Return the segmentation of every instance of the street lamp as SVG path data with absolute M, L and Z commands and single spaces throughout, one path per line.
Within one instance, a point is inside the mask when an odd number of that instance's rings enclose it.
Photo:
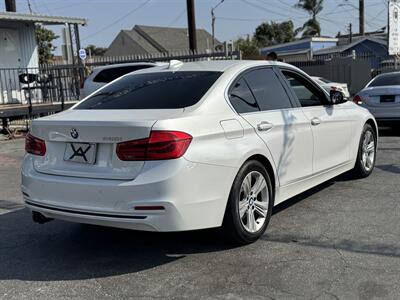
M 214 53 L 215 49 L 215 19 L 216 19 L 214 11 L 216 8 L 224 2 L 224 0 L 221 0 L 218 4 L 213 7 L 212 7 L 211 11 L 212 27 L 212 50 Z

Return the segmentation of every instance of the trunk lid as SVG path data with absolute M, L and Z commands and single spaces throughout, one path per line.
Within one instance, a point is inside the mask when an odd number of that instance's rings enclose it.
M 58 114 L 33 121 L 31 131 L 33 135 L 44 140 L 46 144 L 46 156 L 33 156 L 33 162 L 35 170 L 41 173 L 56 175 L 103 179 L 132 180 L 139 174 L 144 164 L 142 161 L 120 161 L 116 154 L 116 146 L 118 142 L 140 139 L 149 137 L 152 128 L 156 121 L 177 117 L 183 113 L 183 109 L 166 109 L 162 110 L 69 110 Z
M 376 107 L 397 107 L 400 103 L 400 88 L 397 86 L 383 86 L 381 87 L 371 87 L 363 90 L 361 96 L 364 102 L 367 106 Z M 381 101 L 381 96 L 387 96 L 392 97 L 395 101 Z

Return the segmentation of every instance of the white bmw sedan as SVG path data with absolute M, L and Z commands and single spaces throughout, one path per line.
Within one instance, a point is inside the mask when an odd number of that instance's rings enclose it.
M 34 221 L 42 223 L 55 219 L 148 231 L 181 231 L 217 227 L 221 227 L 227 236 L 240 243 L 253 242 L 263 234 L 271 217 L 272 207 L 339 174 L 352 170 L 355 177 L 367 177 L 374 168 L 377 143 L 377 126 L 373 116 L 366 109 L 336 97 L 332 98 L 304 72 L 288 64 L 262 61 L 212 61 L 183 63 L 175 61 L 161 69 L 148 69 L 123 76 L 92 94 L 67 111 L 33 121 L 30 133 L 26 137 L 26 154 L 22 168 L 22 192 L 26 205 L 32 210 Z

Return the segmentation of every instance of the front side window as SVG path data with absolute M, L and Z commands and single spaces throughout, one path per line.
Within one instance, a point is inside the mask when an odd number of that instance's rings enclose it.
M 172 72 L 168 71 L 140 74 L 130 74 L 113 83 L 103 88 L 79 104 L 75 109 L 175 109 L 188 107 L 197 103 L 217 80 L 222 73 L 221 72 L 201 71 L 184 71 Z
M 296 73 L 284 70 L 281 70 L 292 89 L 296 95 L 302 107 L 317 106 L 325 105 L 329 103 L 327 97 L 324 92 L 316 87 L 312 83 L 302 76 Z
M 260 108 L 260 110 L 264 111 L 291 108 L 292 106 L 289 97 L 286 92 L 279 79 L 275 72 L 270 68 L 264 68 L 251 71 L 245 74 L 244 77 L 255 97 Z

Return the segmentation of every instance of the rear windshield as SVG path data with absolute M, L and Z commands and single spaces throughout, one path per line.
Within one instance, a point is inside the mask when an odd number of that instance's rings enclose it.
M 386 75 L 382 75 L 375 78 L 369 85 L 370 87 L 379 86 L 385 86 L 400 85 L 400 74 L 388 74 Z
M 317 78 L 322 82 L 325 83 L 329 83 L 333 82 L 324 78 L 320 77 L 321 78 Z
M 152 65 L 134 65 L 132 66 L 128 66 L 118 67 L 108 68 L 103 70 L 98 73 L 93 80 L 93 82 L 108 83 L 128 73 L 136 71 L 141 69 L 150 68 L 154 66 Z
M 182 108 L 194 105 L 198 102 L 214 83 L 222 73 L 220 72 L 198 71 L 180 71 L 176 72 L 163 72 L 140 74 L 134 74 L 128 75 L 115 82 L 110 84 L 88 98 L 77 106 L 75 109 L 171 109 Z

